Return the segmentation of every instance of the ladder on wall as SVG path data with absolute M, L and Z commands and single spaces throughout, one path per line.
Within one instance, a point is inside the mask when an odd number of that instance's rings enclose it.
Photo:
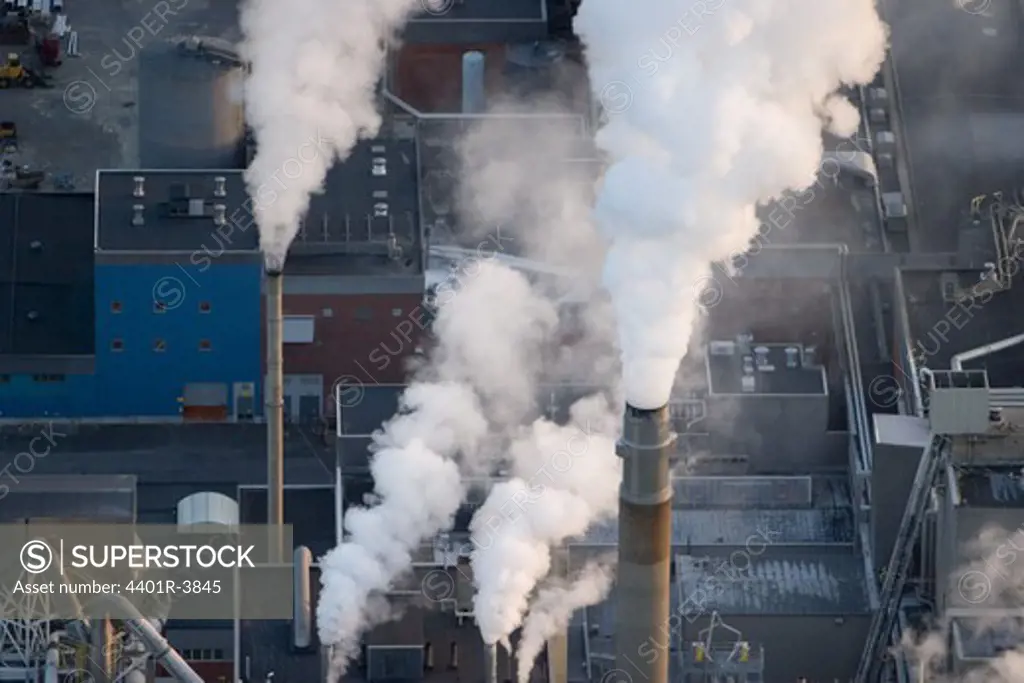
M 923 525 L 931 490 L 941 470 L 948 443 L 947 437 L 934 435 L 922 454 L 894 547 L 886 571 L 880 596 L 880 608 L 873 616 L 868 635 L 858 668 L 855 683 L 876 683 L 896 620 L 914 550 Z

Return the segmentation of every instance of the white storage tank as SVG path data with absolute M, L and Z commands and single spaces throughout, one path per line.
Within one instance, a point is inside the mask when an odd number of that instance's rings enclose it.
M 223 494 L 215 492 L 199 492 L 190 495 L 179 501 L 177 508 L 178 529 L 183 533 L 220 533 L 237 529 L 239 522 L 239 511 L 237 502 L 231 498 Z

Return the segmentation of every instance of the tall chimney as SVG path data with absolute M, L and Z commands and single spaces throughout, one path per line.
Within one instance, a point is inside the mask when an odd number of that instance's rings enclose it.
M 497 648 L 495 644 L 485 644 L 484 649 L 485 665 L 485 676 L 484 683 L 497 683 L 497 667 L 498 661 Z
M 668 405 L 647 411 L 626 405 L 623 435 L 617 447 L 617 453 L 623 460 L 623 477 L 620 493 L 615 648 L 617 670 L 639 673 L 632 678 L 645 683 L 668 683 L 669 652 L 656 652 L 656 656 L 649 656 L 652 651 L 669 645 L 655 635 L 668 633 L 670 598 L 671 530 L 671 504 L 670 457 L 676 438 L 670 427 Z
M 265 419 L 267 424 L 268 492 L 268 510 L 267 521 L 270 531 L 270 555 L 273 562 L 283 562 L 285 558 L 283 531 L 284 458 L 283 371 L 283 259 L 268 254 L 265 259 L 267 310 L 267 377 L 265 389 Z

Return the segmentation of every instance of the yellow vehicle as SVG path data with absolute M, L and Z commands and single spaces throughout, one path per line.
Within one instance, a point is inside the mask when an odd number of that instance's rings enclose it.
M 40 79 L 37 75 L 23 65 L 18 54 L 14 53 L 9 53 L 6 60 L 0 67 L 0 89 L 16 86 L 31 88 L 38 84 Z

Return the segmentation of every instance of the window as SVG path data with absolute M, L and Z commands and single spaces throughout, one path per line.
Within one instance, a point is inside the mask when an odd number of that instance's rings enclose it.
M 199 351 L 210 351 L 212 347 L 210 340 L 204 339 L 199 341 Z
M 165 340 L 161 339 L 157 339 L 154 341 L 153 348 L 154 352 L 164 352 L 166 349 L 166 344 Z
M 62 374 L 39 374 L 33 376 L 33 380 L 38 383 L 57 383 L 65 381 L 65 376 Z
M 201 301 L 199 304 L 199 313 L 210 313 L 211 309 L 211 304 L 206 301 Z
M 113 339 L 111 342 L 111 351 L 118 352 L 123 351 L 124 344 L 122 339 Z
M 289 344 L 310 343 L 314 342 L 315 332 L 315 320 L 314 316 L 285 315 L 283 323 L 283 343 Z
M 368 321 L 372 319 L 372 311 L 369 307 L 361 306 L 356 309 L 354 315 L 356 320 L 364 321 Z
M 393 308 L 392 311 L 392 316 L 395 317 L 401 317 L 403 313 L 403 309 L 399 308 Z
M 154 313 L 162 314 L 166 312 L 167 308 L 166 303 L 162 301 L 154 300 Z
M 122 312 L 122 303 L 119 301 L 112 301 L 110 306 L 112 314 L 118 314 Z

